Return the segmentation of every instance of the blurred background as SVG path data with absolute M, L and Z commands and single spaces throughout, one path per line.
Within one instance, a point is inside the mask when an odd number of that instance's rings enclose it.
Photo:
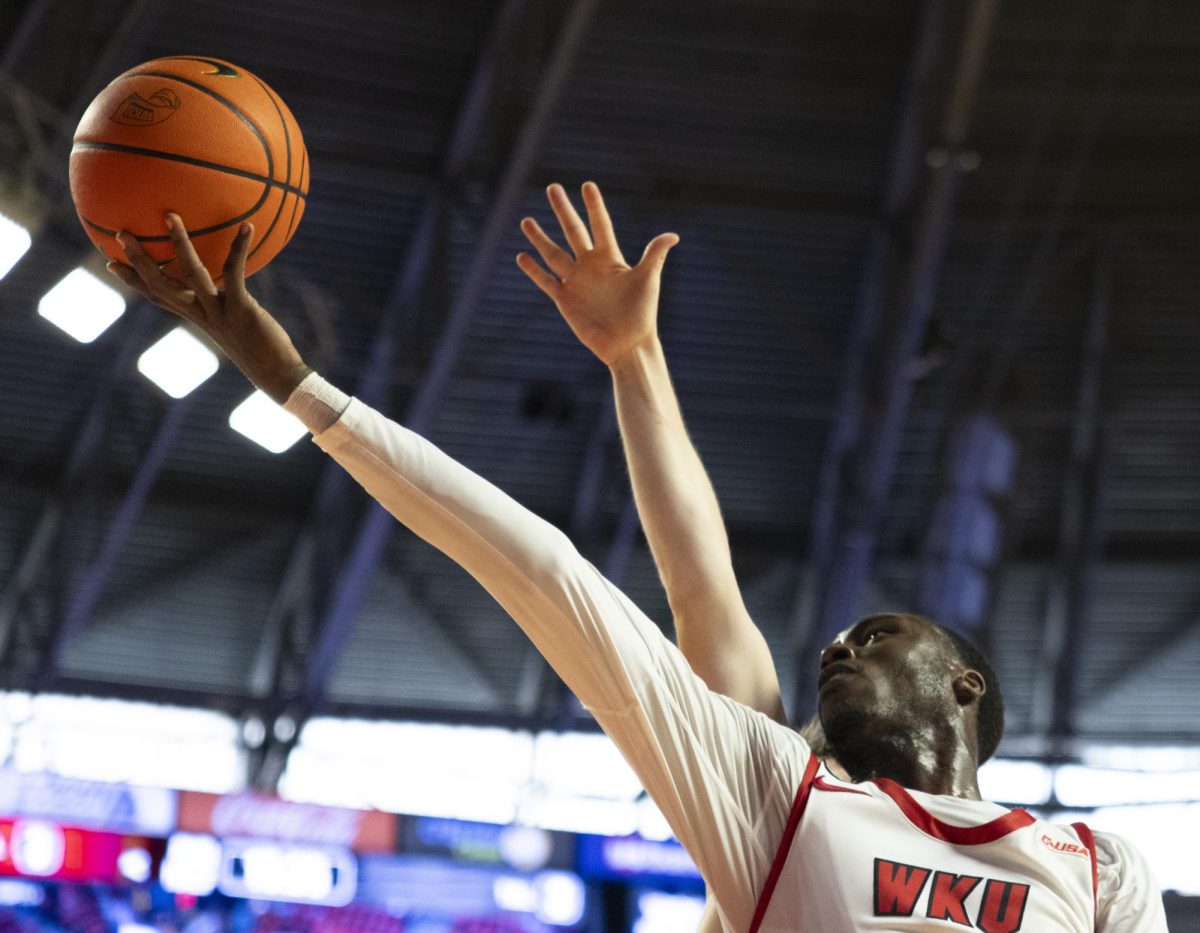
M 251 283 L 323 375 L 423 433 L 559 527 L 670 634 L 670 615 L 632 506 L 605 374 L 513 264 L 523 214 L 550 222 L 543 186 L 599 181 L 630 259 L 659 231 L 682 235 L 664 277 L 662 333 L 687 420 L 721 499 L 746 603 L 771 644 L 794 722 L 810 715 L 817 648 L 859 613 L 900 607 L 930 614 L 989 648 L 1006 689 L 1007 737 L 981 777 L 987 797 L 1131 837 L 1155 867 L 1174 930 L 1200 929 L 1200 612 L 1200 263 L 1200 6 L 1188 0 L 739 0 L 438 0 L 0 1 L 0 931 L 452 931 L 677 931 L 695 928 L 703 887 L 621 758 L 486 593 L 446 559 L 393 524 L 269 406 L 256 417 L 248 383 L 157 311 L 114 287 L 73 212 L 65 180 L 73 130 L 91 97 L 125 68 L 165 54 L 217 56 L 256 72 L 288 102 L 306 135 L 312 179 L 306 214 L 289 248 Z

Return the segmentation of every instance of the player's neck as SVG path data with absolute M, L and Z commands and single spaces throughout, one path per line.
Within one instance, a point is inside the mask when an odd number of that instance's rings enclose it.
M 838 761 L 856 783 L 885 777 L 906 788 L 931 794 L 956 796 L 968 799 L 981 799 L 977 781 L 977 763 L 968 746 L 954 734 L 939 736 L 935 729 L 861 742 L 849 742 L 845 748 L 835 749 Z

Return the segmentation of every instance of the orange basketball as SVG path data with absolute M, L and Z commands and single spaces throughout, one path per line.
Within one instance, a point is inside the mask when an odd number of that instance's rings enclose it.
M 92 241 L 112 260 L 128 261 L 114 236 L 122 228 L 135 235 L 168 273 L 177 273 L 177 262 L 165 225 L 164 214 L 171 210 L 181 216 L 203 264 L 218 282 L 230 246 L 242 221 L 251 221 L 255 230 L 246 265 L 247 275 L 265 266 L 290 240 L 303 214 L 309 183 L 309 163 L 299 127 L 287 106 L 262 80 L 239 66 L 212 57 L 175 56 L 146 62 L 117 77 L 90 104 L 77 127 L 70 159 L 70 188 L 80 220 Z

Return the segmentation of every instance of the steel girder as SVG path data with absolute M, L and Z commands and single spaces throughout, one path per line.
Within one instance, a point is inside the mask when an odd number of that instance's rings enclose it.
M 462 286 L 451 305 L 428 370 L 411 403 L 404 423 L 417 433 L 427 433 L 432 426 L 504 239 L 509 235 L 512 218 L 526 190 L 528 178 L 595 10 L 597 0 L 578 0 L 567 11 L 534 102 L 518 134 Z M 363 516 L 339 550 L 345 555 L 331 582 L 321 610 L 315 616 L 310 648 L 301 661 L 292 695 L 283 695 L 279 676 L 269 703 L 279 709 L 286 707 L 297 725 L 290 739 L 262 760 L 269 765 L 252 777 L 256 785 L 269 788 L 279 779 L 289 749 L 299 736 L 303 721 L 324 703 L 328 681 L 349 640 L 361 608 L 380 565 L 395 521 L 380 505 L 369 503 Z M 384 383 L 394 341 L 423 287 L 434 248 L 434 236 L 445 207 L 443 190 L 431 194 L 385 311 L 375 354 L 363 380 L 376 392 Z M 454 183 L 462 173 L 485 123 L 498 57 L 511 42 L 524 3 L 510 0 L 496 19 L 489 43 L 477 66 L 447 150 L 440 177 L 444 186 Z M 276 631 L 267 631 L 263 642 L 265 651 L 282 643 Z M 322 489 L 344 486 L 347 480 L 329 475 L 322 480 Z M 289 569 L 288 580 L 301 576 Z M 281 602 L 296 602 L 285 593 Z
M 1078 666 L 1077 645 L 1087 630 L 1094 595 L 1096 571 L 1102 545 L 1110 427 L 1103 385 L 1112 313 L 1114 248 L 1111 238 L 1104 242 L 1095 260 L 1090 308 L 1084 338 L 1078 396 L 1078 414 L 1074 425 L 1060 521 L 1060 547 L 1057 570 L 1046 593 L 1046 613 L 1033 713 L 1034 727 L 1053 741 L 1073 735 Z
M 932 74 L 941 49 L 946 9 L 942 0 L 931 0 L 924 9 L 888 169 L 881 221 L 868 246 L 844 379 L 823 465 L 808 559 L 811 568 L 793 636 L 796 668 L 794 706 L 799 715 L 811 706 L 816 654 L 828 639 L 849 624 L 871 568 L 882 507 L 891 479 L 913 389 L 910 368 L 932 313 L 961 175 L 972 168 L 976 158 L 965 146 L 1000 0 L 975 0 L 967 16 L 941 122 L 931 147 L 922 140 L 922 115 L 927 108 Z M 899 276 L 890 276 L 899 227 L 914 200 L 912 243 Z M 910 197 L 923 155 L 928 174 L 914 199 Z M 865 365 L 871 355 L 877 359 L 875 367 Z M 871 354 L 872 342 L 881 349 Z

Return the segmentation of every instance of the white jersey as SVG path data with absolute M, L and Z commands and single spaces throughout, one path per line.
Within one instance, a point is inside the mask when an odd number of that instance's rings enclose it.
M 1084 823 L 1069 828 L 1042 822 L 1026 812 L 984 802 L 912 792 L 886 779 L 856 785 L 838 779 L 813 761 L 803 778 L 751 931 L 796 930 L 795 917 L 804 917 L 807 929 L 838 933 L 876 929 L 897 931 L 953 929 L 954 925 L 995 933 L 1050 930 L 1089 933 L 1097 929 L 1098 869 L 1094 839 Z
M 421 438 L 343 394 L 314 374 L 293 394 L 286 407 L 313 431 L 316 442 L 402 523 L 459 563 L 497 599 L 615 742 L 700 869 L 725 931 L 749 931 L 800 792 L 811 785 L 816 762 L 799 734 L 707 688 L 660 630 L 575 550 L 566 536 Z M 1029 883 L 1023 917 L 1068 917 L 1076 925 L 1043 927 L 1026 920 L 1023 930 L 1098 930 L 1102 933 L 1164 933 L 1161 899 L 1141 861 L 1124 848 L 1117 850 L 1117 874 L 1128 883 L 1106 886 L 1101 872 L 1098 910 L 1088 910 L 1080 855 L 1059 855 L 1065 864 L 1050 883 L 1034 891 L 1032 875 L 1013 875 L 1007 855 L 994 865 L 959 859 L 961 846 L 937 838 L 894 811 L 886 848 L 870 848 L 880 831 L 860 818 L 862 806 L 897 811 L 901 805 L 878 782 L 831 792 L 808 790 L 810 811 L 800 818 L 765 911 L 769 930 L 954 930 L 958 913 L 942 904 L 964 889 L 953 878 L 978 875 L 981 880 L 962 900 L 971 924 L 994 908 L 1001 918 L 1011 916 L 1018 888 L 995 885 Z M 925 926 L 897 926 L 897 914 L 874 915 L 872 905 L 903 906 L 926 868 L 929 872 L 913 899 L 913 919 L 928 911 L 931 896 L 938 916 L 924 918 Z M 947 807 L 990 805 L 909 793 L 940 820 L 957 823 Z M 882 876 L 896 897 L 877 901 L 867 886 Z M 993 843 L 973 847 L 974 856 L 1008 849 Z M 852 854 L 865 852 L 865 875 Z M 824 900 L 820 905 L 801 893 L 816 891 Z M 875 859 L 898 866 L 876 868 Z

